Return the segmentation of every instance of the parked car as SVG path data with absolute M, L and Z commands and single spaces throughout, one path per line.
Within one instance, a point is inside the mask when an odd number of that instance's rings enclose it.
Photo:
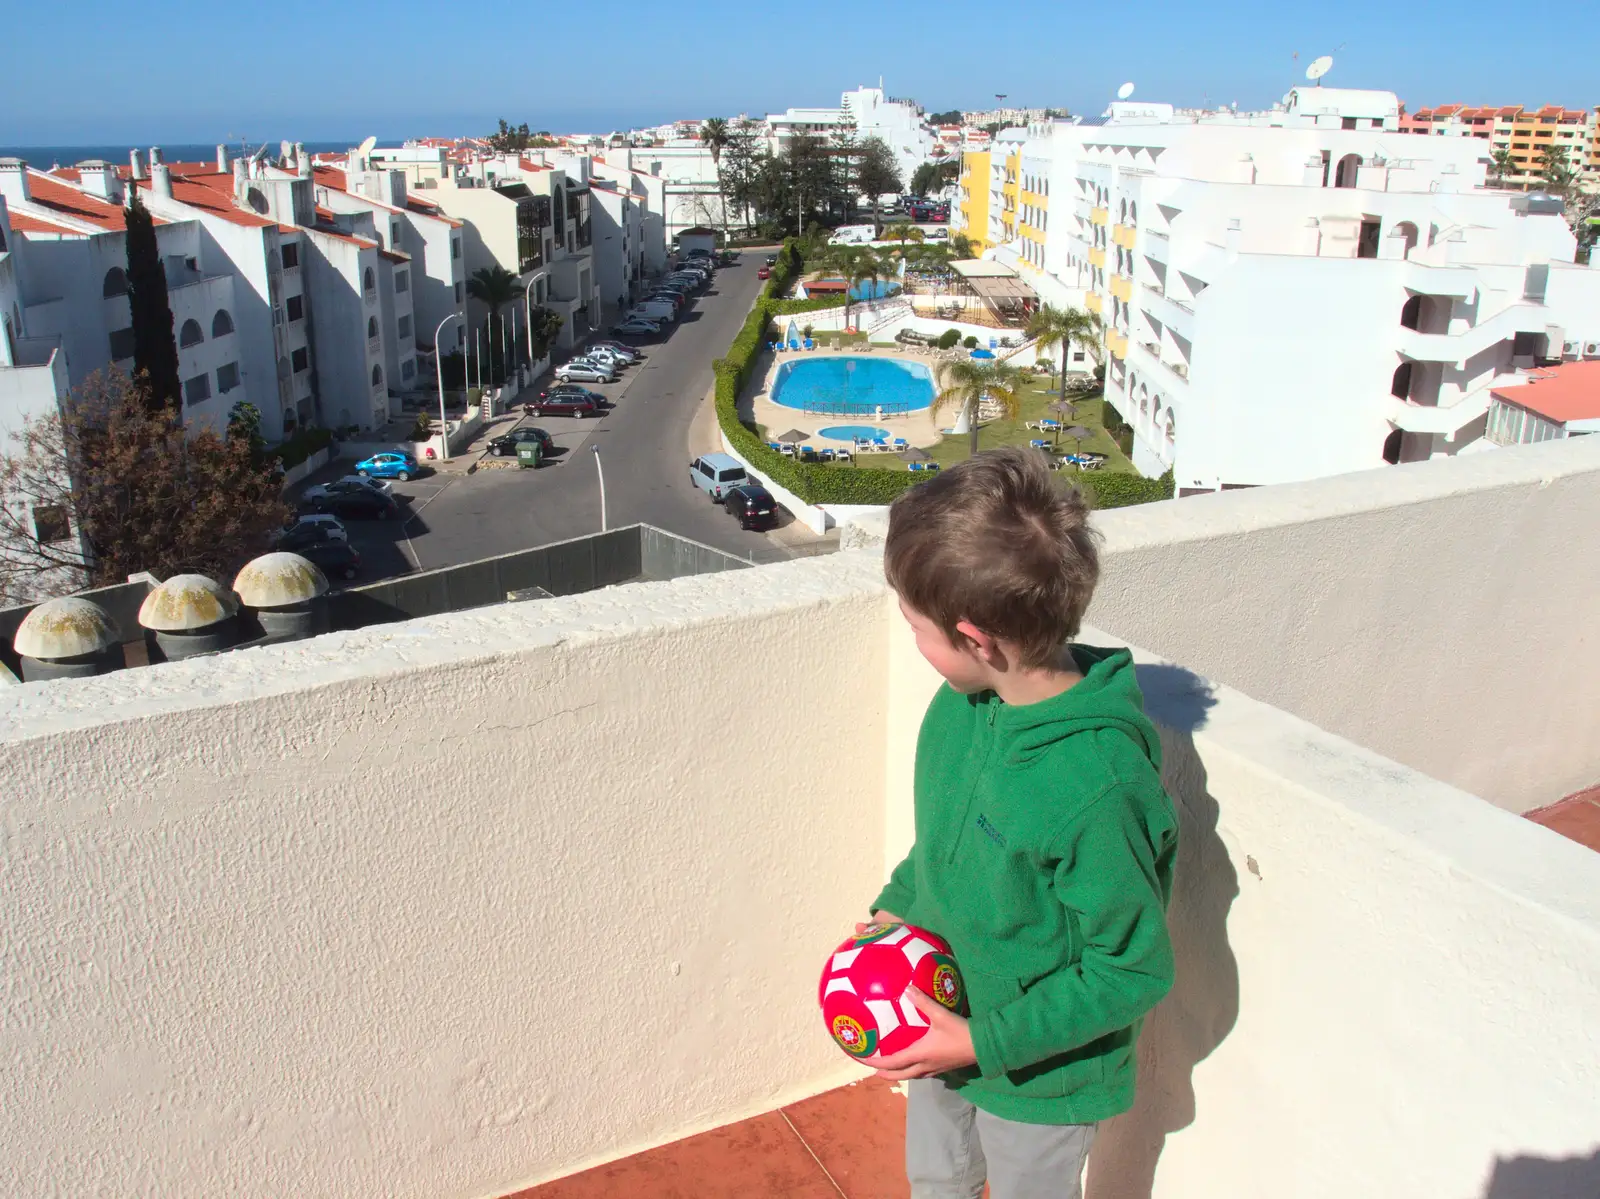
M 654 335 L 660 333 L 660 325 L 653 321 L 640 318 L 629 318 L 612 327 L 612 332 L 620 336 L 640 337 Z
M 350 491 L 329 493 L 311 500 L 308 506 L 312 512 L 332 514 L 343 519 L 365 519 L 388 520 L 399 512 L 399 506 L 393 498 L 373 492 Z
M 307 546 L 297 552 L 315 565 L 327 575 L 336 575 L 347 580 L 354 580 L 360 572 L 361 558 L 357 550 L 344 541 L 324 541 Z
M 402 482 L 407 481 L 418 473 L 418 465 L 416 459 L 409 453 L 397 451 L 380 452 L 356 464 L 357 475 L 396 479 Z
M 769 279 L 771 275 L 771 267 L 764 265 L 758 269 L 757 274 L 758 279 Z
M 691 479 L 695 486 L 707 492 L 713 502 L 721 502 L 727 490 L 749 482 L 745 469 L 739 461 L 726 453 L 711 453 L 695 459 L 690 466 Z
M 281 531 L 276 540 L 276 548 L 283 551 L 298 552 L 304 547 L 326 541 L 346 541 L 348 537 L 347 529 L 337 517 L 330 515 L 309 513 L 304 514 Z
M 610 403 L 603 394 L 584 387 L 575 383 L 558 383 L 539 393 L 541 398 L 564 394 L 574 394 L 588 398 L 598 406 L 606 406 Z
M 488 449 L 490 454 L 497 457 L 515 454 L 518 443 L 530 441 L 537 442 L 540 447 L 541 456 L 549 456 L 555 448 L 555 443 L 549 432 L 534 426 L 523 426 L 496 437 L 489 442 Z
M 615 373 L 609 366 L 577 360 L 573 360 L 555 369 L 555 375 L 559 380 L 607 383 L 614 381 Z
M 591 418 L 603 415 L 604 410 L 587 395 L 555 392 L 524 405 L 524 414 L 532 416 L 563 416 L 579 418 Z
M 669 299 L 663 298 L 659 300 L 647 300 L 642 302 L 628 313 L 628 319 L 642 318 L 655 323 L 659 327 L 676 319 L 678 305 Z
M 765 259 L 765 265 L 769 268 L 776 265 L 777 261 L 777 255 L 768 255 Z
M 725 510 L 736 517 L 745 530 L 763 529 L 777 524 L 777 504 L 773 496 L 763 487 L 751 483 L 730 488 L 725 494 L 723 501 Z
M 592 347 L 585 351 L 584 360 L 608 364 L 619 373 L 634 362 L 631 358 L 607 347 Z
M 635 363 L 642 360 L 645 356 L 642 351 L 635 347 L 626 345 L 620 342 L 607 340 L 600 340 L 592 343 L 594 348 L 607 349 L 625 356 L 630 362 Z

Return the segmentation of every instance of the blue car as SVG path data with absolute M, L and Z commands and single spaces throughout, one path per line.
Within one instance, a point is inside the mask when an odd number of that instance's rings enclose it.
M 418 474 L 418 464 L 415 458 L 408 453 L 395 451 L 378 453 L 356 464 L 356 472 L 363 477 L 392 478 L 403 482 Z

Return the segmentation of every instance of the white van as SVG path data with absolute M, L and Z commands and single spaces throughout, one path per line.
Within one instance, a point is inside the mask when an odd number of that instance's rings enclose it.
M 869 244 L 874 240 L 875 230 L 874 225 L 842 226 L 835 230 L 834 234 L 830 239 L 830 245 L 854 245 Z
M 676 317 L 676 306 L 669 301 L 664 300 L 647 300 L 631 309 L 627 315 L 631 317 L 639 317 L 663 323 L 672 322 Z

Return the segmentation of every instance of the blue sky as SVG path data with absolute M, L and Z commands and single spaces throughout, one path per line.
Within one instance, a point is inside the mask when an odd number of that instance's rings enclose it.
M 669 119 L 836 103 L 841 90 L 883 79 L 890 92 L 936 109 L 989 106 L 1002 91 L 1016 104 L 1099 112 L 1119 82 L 1134 80 L 1139 99 L 1260 107 L 1282 96 L 1317 54 L 1337 53 L 1329 84 L 1395 90 L 1410 107 L 1443 102 L 1600 104 L 1590 38 L 1550 36 L 1509 41 L 1506 10 L 1471 0 L 1437 8 L 1354 0 L 1334 6 L 1261 3 L 1159 7 L 1022 2 L 987 9 L 1001 15 L 990 33 L 973 18 L 987 6 L 944 2 L 845 4 L 823 1 L 795 7 L 807 23 L 804 32 L 752 4 L 710 0 L 678 5 L 650 2 L 423 4 L 413 0 L 221 4 L 189 0 L 133 6 L 122 0 L 82 0 L 74 4 L 37 5 L 8 25 L 7 70 L 0 74 L 0 144 L 214 142 L 231 133 L 267 140 L 480 132 L 501 116 L 558 131 L 596 131 Z

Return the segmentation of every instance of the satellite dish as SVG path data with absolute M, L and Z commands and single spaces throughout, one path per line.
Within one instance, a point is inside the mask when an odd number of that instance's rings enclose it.
M 1122 84 L 1117 90 L 1116 95 L 1119 100 L 1126 100 L 1135 92 L 1135 86 L 1133 82 L 1129 81 Z
M 359 145 L 357 153 L 363 157 L 369 155 L 376 145 L 377 140 L 375 136 L 369 136 Z
M 251 162 L 260 164 L 266 156 L 268 146 L 264 143 L 255 153 L 251 158 Z
M 1325 55 L 1317 58 L 1309 65 L 1306 71 L 1306 78 L 1311 81 L 1318 81 L 1330 70 L 1333 64 L 1333 57 Z

